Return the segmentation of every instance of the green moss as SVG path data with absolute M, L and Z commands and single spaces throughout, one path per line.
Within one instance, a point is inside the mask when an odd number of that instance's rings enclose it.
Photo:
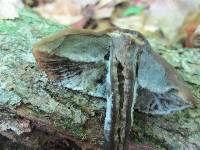
M 15 19 L 16 20 L 0 20 L 0 33 L 2 34 L 18 36 L 20 35 L 23 36 L 22 34 L 27 35 L 33 36 L 35 38 L 41 38 L 49 35 L 50 34 L 54 33 L 59 30 L 67 27 L 63 25 L 60 25 L 52 21 L 48 20 L 46 20 L 38 15 L 30 9 L 20 9 L 19 12 L 20 17 Z M 31 35 L 30 33 L 31 31 Z
M 51 118 L 51 123 L 52 121 L 53 125 L 58 131 L 63 132 L 67 132 L 80 139 L 81 140 L 85 140 L 87 137 L 86 133 L 83 127 L 79 126 L 75 124 L 74 124 L 72 119 L 65 119 L 67 118 L 63 119 L 62 117 L 58 118 L 60 117 L 54 117 L 56 118 Z
M 198 85 L 193 84 L 192 86 L 191 84 L 192 91 L 198 102 L 200 102 L 200 86 Z
M 133 127 L 131 131 L 131 139 L 132 139 L 134 143 L 141 144 L 150 144 L 150 145 L 154 144 L 153 147 L 158 147 L 162 148 L 162 144 L 161 144 L 162 142 L 156 137 L 154 137 L 153 131 L 151 127 L 149 127 L 146 123 L 145 125 L 144 120 L 141 120 L 141 115 L 145 115 L 143 114 L 142 114 L 135 112 L 134 115 L 134 120 Z M 156 143 L 160 142 L 159 146 L 156 145 Z
M 72 123 L 73 121 L 69 119 L 68 119 L 64 121 L 63 124 L 64 128 L 70 132 L 74 135 L 81 139 L 82 140 L 86 139 L 86 133 L 84 129 L 82 128 L 84 127 L 80 127 Z

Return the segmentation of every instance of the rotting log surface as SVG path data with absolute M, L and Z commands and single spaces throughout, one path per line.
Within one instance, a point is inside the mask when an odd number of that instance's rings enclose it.
M 20 10 L 20 18 L 13 20 L 0 20 L 0 136 L 0 146 L 6 149 L 65 149 L 71 146 L 75 149 L 87 148 L 98 149 L 103 142 L 103 127 L 105 100 L 91 97 L 87 95 L 62 88 L 55 82 L 48 79 L 45 73 L 38 68 L 32 53 L 32 46 L 36 41 L 65 27 L 43 19 L 32 12 L 28 10 Z M 200 95 L 200 74 L 198 69 L 200 64 L 200 52 L 196 49 L 178 49 L 170 50 L 162 46 L 158 45 L 153 41 L 153 49 L 155 49 L 165 57 L 173 65 L 181 72 L 185 80 L 191 83 L 191 87 L 197 100 L 197 109 L 189 109 L 165 116 L 153 116 L 135 112 L 134 124 L 131 132 L 131 136 L 134 143 L 145 145 L 151 145 L 156 149 L 194 149 L 192 150 L 200 149 Z M 139 149 L 148 149 L 148 146 L 144 146 Z

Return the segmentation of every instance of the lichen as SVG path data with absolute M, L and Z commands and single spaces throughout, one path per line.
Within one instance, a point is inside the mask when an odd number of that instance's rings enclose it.
M 22 9 L 19 13 L 21 17 L 14 20 L 0 20 L 0 91 L 0 105 L 4 107 L 8 107 L 17 111 L 20 115 L 28 117 L 35 117 L 40 119 L 47 123 L 53 122 L 58 125 L 65 128 L 57 128 L 58 130 L 67 131 L 82 139 L 85 139 L 84 131 L 82 127 L 89 118 L 94 115 L 97 110 L 103 109 L 105 102 L 101 100 L 97 101 L 87 95 L 77 94 L 58 85 L 58 82 L 49 80 L 45 73 L 38 68 L 32 53 L 32 47 L 35 42 L 44 37 L 66 27 L 62 25 L 59 25 L 51 21 L 43 19 L 30 10 L 26 9 Z M 59 120 L 65 120 L 64 122 L 60 122 Z
M 70 131 L 71 131 L 72 134 L 76 136 L 82 140 L 85 140 L 86 138 L 86 133 L 84 129 L 82 128 L 84 127 L 79 127 L 81 126 L 74 128 L 74 124 L 70 123 L 73 121 L 69 120 L 65 120 L 63 124 L 66 129 Z

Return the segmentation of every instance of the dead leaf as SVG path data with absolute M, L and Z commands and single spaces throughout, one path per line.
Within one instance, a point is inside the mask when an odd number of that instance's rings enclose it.
M 18 17 L 19 17 L 18 10 L 18 9 L 23 7 L 23 4 L 21 0 L 0 0 L 0 19 L 14 19 Z
M 131 16 L 127 17 L 117 18 L 114 20 L 113 19 L 113 24 L 117 26 L 118 27 L 126 29 L 136 30 L 142 32 L 143 30 L 143 22 L 144 18 L 141 14 L 141 16 Z
M 75 27 L 79 28 L 84 26 L 86 22 L 90 19 L 99 19 L 110 18 L 116 5 L 127 0 L 83 0 L 85 1 L 79 0 L 56 0 L 52 3 L 48 3 L 44 5 L 42 5 L 34 9 L 38 12 L 45 18 L 47 18 L 55 21 L 62 24 L 75 26 Z
M 182 26 L 181 27 L 178 32 L 178 34 L 177 39 L 180 40 L 184 39 L 185 41 L 185 46 L 188 47 L 192 48 L 193 47 L 198 47 L 198 41 L 197 43 L 200 31 L 199 33 L 198 31 L 198 27 L 200 24 L 200 8 L 199 10 L 188 14 L 185 19 Z
M 150 24 L 150 26 L 156 26 L 160 28 L 169 42 L 170 43 L 174 42 L 177 36 L 179 28 L 183 25 L 183 23 L 186 17 L 190 12 L 194 12 L 198 9 L 200 2 L 200 1 L 196 0 L 189 0 L 191 1 L 185 0 L 156 0 L 151 3 L 149 11 L 147 11 L 146 16 L 146 21 L 145 25 L 147 28 Z
M 200 48 L 200 26 L 199 24 L 195 31 L 193 35 L 192 36 L 192 46 L 198 48 Z
M 86 7 L 88 5 L 94 5 L 100 0 L 73 0 L 76 4 L 77 5 L 81 6 L 82 7 Z
M 120 3 L 122 3 L 128 0 L 99 0 L 98 4 L 97 4 L 95 12 L 95 17 L 93 18 L 100 19 L 109 18 L 111 17 L 116 5 Z
M 44 5 L 42 5 L 34 9 L 38 12 L 45 18 L 50 19 L 62 24 L 69 25 L 74 23 L 77 22 L 83 18 L 83 16 L 81 12 L 81 7 L 80 5 L 76 5 L 78 4 L 72 0 L 56 0 L 52 3 L 48 3 Z

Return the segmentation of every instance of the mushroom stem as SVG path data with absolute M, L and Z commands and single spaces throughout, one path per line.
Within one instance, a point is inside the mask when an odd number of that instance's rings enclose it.
M 104 127 L 104 137 L 105 135 L 104 144 L 104 150 L 128 150 L 128 142 L 129 132 L 133 118 L 132 114 L 132 109 L 135 103 L 136 90 L 137 80 L 137 73 L 140 55 L 141 55 L 139 47 L 133 47 L 134 42 L 129 35 L 125 33 L 121 33 L 117 34 L 113 33 L 112 43 L 113 43 L 111 50 L 110 58 L 108 66 L 108 70 L 107 83 L 108 91 L 107 100 L 106 117 Z

